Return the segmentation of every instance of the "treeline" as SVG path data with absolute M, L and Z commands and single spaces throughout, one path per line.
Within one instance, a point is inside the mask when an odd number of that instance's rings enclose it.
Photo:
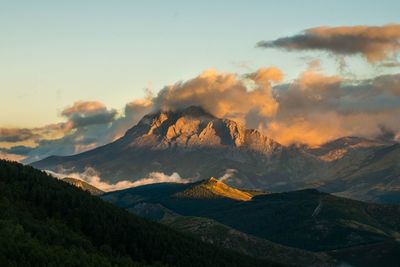
M 141 266 L 145 265 L 162 266 L 271 266 L 275 264 L 258 260 L 208 245 L 163 226 L 138 217 L 101 200 L 66 183 L 53 178 L 44 172 L 17 163 L 0 160 L 0 260 L 1 266 Z

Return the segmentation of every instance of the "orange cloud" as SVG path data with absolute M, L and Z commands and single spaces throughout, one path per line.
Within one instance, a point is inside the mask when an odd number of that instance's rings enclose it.
M 292 83 L 274 88 L 274 95 L 280 106 L 275 116 L 268 120 L 267 126 L 262 128 L 266 134 L 284 144 L 302 143 L 314 146 L 345 136 L 361 136 L 374 138 L 382 135 L 382 129 L 387 129 L 396 133 L 400 133 L 400 125 L 396 122 L 400 114 L 400 98 L 398 94 L 400 75 L 388 75 L 377 77 L 371 80 L 357 81 L 344 80 L 337 76 L 327 76 L 314 71 L 306 71 Z
M 247 76 L 258 84 L 274 82 L 276 83 L 282 81 L 284 76 L 283 72 L 279 69 L 274 67 L 271 67 L 267 68 L 261 68 L 259 69 L 255 72 L 248 75 Z
M 27 156 L 14 154 L 2 152 L 0 150 L 0 159 L 12 161 L 15 161 L 20 162 L 26 158 L 26 157 Z
M 317 146 L 346 134 L 340 126 L 340 119 L 334 116 L 325 115 L 317 121 L 316 120 L 312 121 L 301 117 L 291 119 L 290 122 L 284 122 L 274 121 L 270 123 L 265 131 L 269 136 L 284 145 L 299 144 L 306 144 L 312 146 Z
M 77 101 L 71 106 L 64 109 L 61 114 L 68 117 L 69 116 L 76 113 L 90 113 L 99 111 L 106 110 L 106 108 L 104 104 L 100 102 L 96 101 Z
M 232 118 L 244 122 L 247 114 L 251 113 L 258 117 L 269 117 L 274 115 L 278 108 L 278 104 L 272 95 L 272 91 L 271 82 L 277 82 L 281 80 L 283 76 L 282 72 L 275 68 L 263 68 L 242 78 L 235 74 L 229 73 L 221 73 L 214 70 L 208 70 L 194 78 L 184 82 L 179 82 L 173 85 L 165 87 L 153 100 L 155 109 L 173 110 L 195 105 L 201 106 L 208 111 L 218 117 L 225 118 Z M 254 81 L 254 88 L 249 88 L 247 81 Z

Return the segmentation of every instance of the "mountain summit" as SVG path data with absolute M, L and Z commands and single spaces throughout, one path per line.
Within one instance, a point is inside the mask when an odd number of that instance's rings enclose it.
M 73 156 L 53 156 L 31 164 L 35 167 L 60 172 L 67 170 L 74 172 L 83 172 L 88 168 L 95 169 L 104 181 L 114 183 L 123 180 L 135 181 L 147 177 L 152 172 L 159 172 L 169 175 L 176 172 L 184 179 L 203 180 L 212 177 L 226 177 L 223 182 L 230 186 L 252 189 L 259 189 L 274 192 L 279 192 L 313 187 L 329 192 L 364 200 L 384 202 L 398 202 L 400 198 L 398 179 L 400 172 L 398 165 L 399 146 L 396 144 L 356 137 L 345 137 L 328 143 L 313 149 L 300 146 L 284 146 L 254 129 L 247 129 L 241 124 L 232 120 L 216 117 L 199 107 L 193 106 L 185 109 L 170 111 L 161 111 L 146 115 L 121 138 L 107 145 Z
M 126 132 L 122 140 L 130 146 L 143 147 L 150 147 L 153 149 L 164 149 L 173 147 L 177 147 L 190 149 L 210 147 L 214 148 L 219 147 L 238 147 L 268 154 L 272 153 L 276 150 L 281 148 L 281 145 L 273 140 L 261 134 L 259 131 L 247 129 L 242 125 L 234 121 L 227 119 L 221 119 L 215 117 L 200 107 L 192 106 L 182 110 L 161 112 L 153 114 L 147 115 L 135 126 Z
M 291 158 L 296 158 L 294 165 L 308 164 L 310 160 L 306 154 L 299 151 L 287 150 L 277 142 L 254 129 L 247 129 L 240 123 L 227 119 L 217 118 L 200 107 L 192 106 L 184 109 L 173 111 L 161 111 L 144 116 L 137 125 L 128 130 L 124 136 L 112 143 L 77 155 L 64 157 L 53 156 L 32 164 L 36 167 L 56 171 L 70 169 L 77 171 L 83 171 L 90 166 L 100 173 L 102 178 L 110 182 L 116 182 L 122 180 L 129 180 L 133 181 L 145 177 L 151 172 L 161 172 L 169 174 L 177 172 L 183 177 L 190 177 L 200 179 L 223 176 L 229 170 L 235 170 L 235 178 L 229 179 L 229 184 L 235 184 L 236 178 L 246 177 L 248 181 L 242 184 L 249 188 L 260 188 L 274 181 L 264 179 L 275 175 L 281 168 L 281 163 L 286 162 L 285 172 L 291 172 Z M 289 173 L 275 177 L 282 183 L 282 177 L 289 177 Z M 295 167 L 299 175 L 299 168 Z

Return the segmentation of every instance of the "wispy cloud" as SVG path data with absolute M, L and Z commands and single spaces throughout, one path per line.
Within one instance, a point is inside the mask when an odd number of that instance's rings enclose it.
M 220 177 L 217 179 L 222 182 L 226 182 L 233 178 L 235 174 L 238 171 L 235 169 L 226 169 L 225 173 Z

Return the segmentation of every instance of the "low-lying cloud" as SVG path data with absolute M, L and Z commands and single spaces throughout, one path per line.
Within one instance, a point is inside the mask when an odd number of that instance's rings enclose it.
M 122 180 L 114 184 L 109 183 L 101 179 L 101 175 L 93 168 L 85 168 L 85 171 L 81 173 L 76 172 L 72 173 L 58 173 L 51 171 L 45 171 L 58 179 L 62 179 L 68 177 L 78 179 L 84 181 L 101 190 L 107 192 L 119 190 L 148 184 L 161 183 L 187 183 L 191 181 L 191 179 L 185 179 L 181 178 L 179 174 L 175 172 L 170 175 L 165 174 L 161 172 L 151 172 L 145 177 L 135 181 Z
M 261 41 L 257 43 L 257 47 L 268 48 L 274 48 L 283 49 L 289 51 L 296 51 L 319 50 L 328 52 L 337 55 L 354 55 L 358 54 L 366 58 L 368 62 L 373 63 L 393 58 L 400 50 L 400 24 L 391 24 L 382 26 L 354 26 L 332 27 L 318 27 L 305 30 L 299 34 L 287 37 L 284 37 L 269 41 Z

